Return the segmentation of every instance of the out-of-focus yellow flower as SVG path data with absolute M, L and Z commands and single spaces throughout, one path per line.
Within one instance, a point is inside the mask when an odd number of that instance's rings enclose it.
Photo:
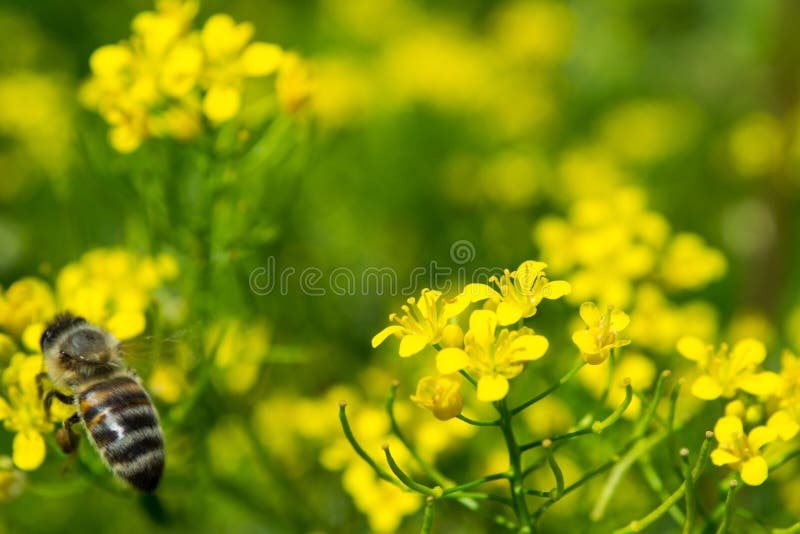
M 216 376 L 221 382 L 224 388 L 235 393 L 244 393 L 254 386 L 260 368 L 269 351 L 271 334 L 269 326 L 263 321 L 246 324 L 237 319 L 225 321 L 220 321 L 212 325 L 207 332 L 207 346 L 216 347 L 214 362 L 217 369 Z
M 727 261 L 721 252 L 706 245 L 701 237 L 695 234 L 683 233 L 675 235 L 664 252 L 660 269 L 660 275 L 671 288 L 680 289 L 699 289 L 723 276 L 727 269 Z
M 307 106 L 314 93 L 315 81 L 308 64 L 298 54 L 290 53 L 284 55 L 279 69 L 276 84 L 278 99 L 283 110 L 288 113 L 293 114 L 297 113 Z
M 792 439 L 800 432 L 800 360 L 791 351 L 784 351 L 781 358 L 780 383 L 775 394 L 777 401 L 777 408 L 770 417 L 767 424 L 784 441 Z
M 392 484 L 377 477 L 370 467 L 362 462 L 353 462 L 343 472 L 343 485 L 345 489 L 353 498 L 356 507 L 366 515 L 371 531 L 378 533 L 387 533 L 396 532 L 403 518 L 416 512 L 422 505 L 422 499 L 418 494 L 404 491 Z
M 686 358 L 695 362 L 701 375 L 692 383 L 691 391 L 697 397 L 704 400 L 712 400 L 721 396 L 727 398 L 733 397 L 739 389 L 756 396 L 764 396 L 774 393 L 780 384 L 780 378 L 776 373 L 768 371 L 759 371 L 759 366 L 766 357 L 766 349 L 760 341 L 750 338 L 739 341 L 730 352 L 727 344 L 722 344 L 717 351 L 712 345 L 708 345 L 698 338 L 691 336 L 684 336 L 677 343 L 677 351 Z
M 242 84 L 247 77 L 256 77 L 265 76 L 276 72 L 284 59 L 282 49 L 276 45 L 260 42 L 250 43 L 255 29 L 249 22 L 237 23 L 227 14 L 215 14 L 207 20 L 201 32 L 200 36 L 207 63 L 201 77 L 201 83 L 206 91 L 202 105 L 204 114 L 214 123 L 219 123 L 229 120 L 238 114 L 241 106 Z
M 685 335 L 691 335 L 704 339 L 710 339 L 716 337 L 718 330 L 717 310 L 707 302 L 694 300 L 681 304 L 674 304 L 667 299 L 662 290 L 652 283 L 643 283 L 637 288 L 635 304 L 631 312 L 631 324 L 627 332 L 631 339 L 637 346 L 644 347 L 663 353 L 672 353 L 679 338 Z
M 465 349 L 447 348 L 440 350 L 437 356 L 437 368 L 439 372 L 446 375 L 465 369 L 478 378 L 477 391 L 478 399 L 485 402 L 497 401 L 505 397 L 509 389 L 509 379 L 516 377 L 522 372 L 526 363 L 541 358 L 548 349 L 549 344 L 546 338 L 525 327 L 512 331 L 505 329 L 496 334 L 499 321 L 497 314 L 490 310 L 475 310 L 470 317 L 470 327 L 464 339 Z
M 488 300 L 495 309 L 498 322 L 502 327 L 515 323 L 521 319 L 530 317 L 534 315 L 540 302 L 544 299 L 554 300 L 562 297 L 570 292 L 571 288 L 567 282 L 559 280 L 550 281 L 546 278 L 544 270 L 547 266 L 546 263 L 528 260 L 524 262 L 512 273 L 507 268 L 501 277 L 492 276 L 489 281 L 497 286 L 497 290 L 488 285 L 478 283 L 468 284 L 461 295 L 473 302 Z
M 427 376 L 421 379 L 417 386 L 416 394 L 411 396 L 411 400 L 432 412 L 436 418 L 444 421 L 455 417 L 460 414 L 463 407 L 463 398 L 460 392 L 461 379 L 459 375 L 445 375 L 436 377 Z
M 755 486 L 762 484 L 768 477 L 768 464 L 761 455 L 760 450 L 763 446 L 775 440 L 777 436 L 772 430 L 765 426 L 759 426 L 752 429 L 749 434 L 745 434 L 741 420 L 734 416 L 726 416 L 719 419 L 714 428 L 714 435 L 718 442 L 718 446 L 711 454 L 711 460 L 716 466 L 727 465 L 740 472 L 742 480 L 748 485 Z
M 12 337 L 4 333 L 0 333 L 0 361 L 7 362 L 11 357 L 17 350 L 17 346 Z
M 493 36 L 497 41 L 502 52 L 519 61 L 528 61 L 545 65 L 555 64 L 564 60 L 570 50 L 574 29 L 574 17 L 569 7 L 561 3 L 546 1 L 518 1 L 502 5 L 496 16 L 493 27 Z
M 15 282 L 4 292 L 0 293 L 0 327 L 18 339 L 30 324 L 49 320 L 57 311 L 53 293 L 49 286 L 43 281 L 32 277 L 26 277 Z
M 171 256 L 163 255 L 156 257 L 139 256 L 122 249 L 107 249 L 101 248 L 86 252 L 79 261 L 67 265 L 59 272 L 56 282 L 58 306 L 110 330 L 119 339 L 129 339 L 142 333 L 145 328 L 145 311 L 152 299 L 157 288 L 177 275 L 177 264 Z
M 653 163 L 670 156 L 690 145 L 697 130 L 697 110 L 688 105 L 677 102 L 650 100 L 639 100 L 625 103 L 609 112 L 602 120 L 600 127 L 600 134 L 603 144 L 625 161 L 642 164 Z
M 386 327 L 372 338 L 372 347 L 376 348 L 390 336 L 395 335 L 401 338 L 399 353 L 400 357 L 407 357 L 418 353 L 427 346 L 438 343 L 442 338 L 443 332 L 449 320 L 458 315 L 469 305 L 469 299 L 461 295 L 451 299 L 443 298 L 441 292 L 427 289 L 422 290 L 419 300 L 412 297 L 408 299 L 408 305 L 402 305 L 403 315 L 391 314 L 389 320 L 398 324 Z
M 612 349 L 624 346 L 630 343 L 631 340 L 619 339 L 617 335 L 629 325 L 630 319 L 626 313 L 611 306 L 608 307 L 605 313 L 601 313 L 593 302 L 584 302 L 580 308 L 580 315 L 587 327 L 573 333 L 572 340 L 580 350 L 582 358 L 588 363 L 595 365 L 602 363 L 608 358 Z
M 184 391 L 186 390 L 185 371 L 180 367 L 176 365 L 168 363 L 158 362 L 153 368 L 148 379 L 148 391 L 166 403 L 173 404 L 179 401 L 183 396 Z
M 741 175 L 748 177 L 763 175 L 773 170 L 780 164 L 785 136 L 780 123 L 775 117 L 766 113 L 758 112 L 744 117 L 736 124 L 730 134 L 729 141 L 729 149 L 731 161 L 736 171 Z
M 651 387 L 655 379 L 657 371 L 656 365 L 651 359 L 640 353 L 628 352 L 617 361 L 609 382 L 609 364 L 607 359 L 602 364 L 586 366 L 577 374 L 580 381 L 595 397 L 600 398 L 603 394 L 607 384 L 611 385 L 605 403 L 612 408 L 620 405 L 626 396 L 626 389 L 624 383 L 625 378 L 630 379 L 630 384 L 634 391 L 646 391 Z M 623 415 L 626 419 L 636 420 L 641 412 L 641 399 L 635 395 Z
M 37 469 L 44 462 L 46 447 L 42 434 L 51 432 L 54 426 L 45 416 L 43 404 L 39 395 L 36 376 L 43 371 L 43 359 L 41 355 L 28 356 L 19 352 L 12 357 L 10 365 L 3 373 L 2 378 L 4 397 L 0 397 L 0 418 L 4 423 L 5 428 L 15 433 L 12 445 L 14 464 L 19 468 L 27 471 Z M 73 407 L 54 400 L 52 407 L 51 416 L 56 420 L 64 420 L 75 412 Z

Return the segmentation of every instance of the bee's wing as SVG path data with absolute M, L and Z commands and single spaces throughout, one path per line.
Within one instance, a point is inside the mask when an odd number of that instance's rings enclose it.
M 172 361 L 189 351 L 190 329 L 186 328 L 172 332 L 167 335 L 154 335 L 142 336 L 121 342 L 120 349 L 123 357 L 129 365 L 137 369 L 147 369 L 153 366 L 157 361 Z

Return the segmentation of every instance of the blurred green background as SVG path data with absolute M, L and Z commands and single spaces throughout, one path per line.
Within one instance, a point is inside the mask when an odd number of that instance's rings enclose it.
M 90 75 L 89 58 L 96 48 L 128 38 L 133 15 L 154 8 L 150 2 L 1 1 L 0 11 L 0 167 L 0 287 L 29 275 L 52 281 L 61 268 L 97 247 L 118 247 L 152 256 L 164 252 L 177 257 L 181 274 L 170 285 L 169 299 L 180 312 L 148 311 L 149 334 L 182 330 L 189 353 L 218 350 L 212 333 L 221 320 L 239 322 L 232 359 L 257 359 L 257 379 L 244 391 L 201 386 L 205 376 L 190 365 L 178 399 L 156 401 L 163 413 L 171 414 L 198 391 L 187 421 L 166 432 L 177 451 L 160 492 L 166 518 L 136 496 L 70 483 L 81 471 L 60 472 L 63 462 L 55 453 L 30 478 L 30 490 L 0 506 L 0 526 L 10 533 L 67 531 L 350 532 L 380 530 L 362 514 L 370 505 L 356 506 L 331 449 L 338 438 L 336 411 L 340 393 L 379 407 L 393 376 L 402 378 L 401 396 L 407 400 L 420 373 L 385 346 L 374 352 L 368 342 L 409 294 L 335 294 L 326 284 L 333 269 L 393 268 L 402 288 L 417 267 L 512 268 L 528 258 L 546 260 L 562 279 L 589 272 L 599 285 L 630 284 L 630 294 L 586 289 L 587 300 L 614 301 L 628 311 L 645 306 L 640 287 L 654 284 L 667 296 L 676 331 L 653 341 L 646 334 L 662 327 L 666 315 L 640 313 L 641 341 L 633 346 L 662 368 L 675 366 L 674 342 L 680 332 L 703 334 L 710 343 L 756 334 L 768 344 L 771 362 L 777 362 L 781 347 L 798 347 L 797 206 L 800 177 L 799 109 L 800 45 L 795 34 L 800 5 L 790 0 L 512 1 L 319 0 L 201 2 L 195 26 L 219 11 L 254 24 L 256 38 L 299 53 L 310 65 L 315 87 L 309 104 L 276 141 L 286 155 L 245 169 L 224 188 L 224 204 L 195 202 L 192 191 L 202 191 L 201 144 L 153 138 L 132 154 L 118 154 L 106 141 L 107 124 L 78 103 L 79 85 Z M 541 221 L 565 221 L 575 229 L 615 223 L 638 232 L 638 212 L 658 215 L 670 237 L 686 232 L 701 236 L 699 247 L 676 250 L 654 238 L 649 266 L 638 270 L 607 260 L 618 252 L 610 245 L 594 264 L 569 247 L 576 234 L 546 234 Z M 325 297 L 304 294 L 294 277 L 286 293 L 257 294 L 249 287 L 253 270 L 267 266 L 273 257 L 277 269 L 320 268 Z M 574 317 L 576 302 L 553 304 L 554 313 L 537 323 L 561 356 L 528 381 L 540 387 L 566 369 L 575 348 L 569 347 L 567 317 Z M 788 479 L 747 495 L 749 509 L 767 519 L 787 522 L 800 506 Z M 450 437 L 457 445 L 434 453 L 454 472 L 462 463 L 480 474 L 492 442 Z M 571 519 L 571 530 L 604 532 L 623 523 L 587 525 L 587 505 L 577 502 L 542 528 L 555 532 Z M 492 528 L 451 505 L 443 509 L 437 532 L 482 532 Z M 578 385 L 564 397 L 574 418 L 595 400 Z M 649 511 L 659 500 L 651 495 L 622 507 L 625 522 Z M 466 264 L 454 260 L 451 245 L 466 239 L 475 255 Z M 420 521 L 418 502 L 397 529 L 415 533 Z M 412 427 L 431 415 L 409 404 L 405 418 Z M 145 187 L 160 182 L 166 204 L 152 204 Z M 699 318 L 683 307 L 701 301 Z M 133 362 L 147 374 L 158 364 Z M 181 367 L 181 356 L 159 356 Z M 699 274 L 680 271 L 697 262 Z M 697 430 L 714 426 L 707 417 Z

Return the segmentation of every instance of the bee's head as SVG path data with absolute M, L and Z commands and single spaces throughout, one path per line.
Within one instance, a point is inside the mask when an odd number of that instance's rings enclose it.
M 45 353 L 54 346 L 67 331 L 78 325 L 87 323 L 82 317 L 77 317 L 67 312 L 57 315 L 47 326 L 40 339 L 41 352 Z

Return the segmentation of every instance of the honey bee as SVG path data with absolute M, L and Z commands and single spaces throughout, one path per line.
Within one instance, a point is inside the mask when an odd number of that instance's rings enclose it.
M 90 440 L 112 472 L 138 490 L 151 493 L 156 489 L 163 473 L 165 458 L 163 434 L 155 408 L 136 373 L 125 364 L 120 343 L 111 333 L 67 312 L 55 317 L 43 333 L 40 342 L 47 369 L 42 377 L 49 377 L 55 387 L 44 396 L 44 406 L 48 417 L 53 397 L 65 403 L 74 405 L 76 412 L 64 422 L 56 437 L 60 447 L 67 453 L 74 451 L 79 441 L 71 426 L 82 423 Z M 58 389 L 71 390 L 72 396 L 61 393 Z

